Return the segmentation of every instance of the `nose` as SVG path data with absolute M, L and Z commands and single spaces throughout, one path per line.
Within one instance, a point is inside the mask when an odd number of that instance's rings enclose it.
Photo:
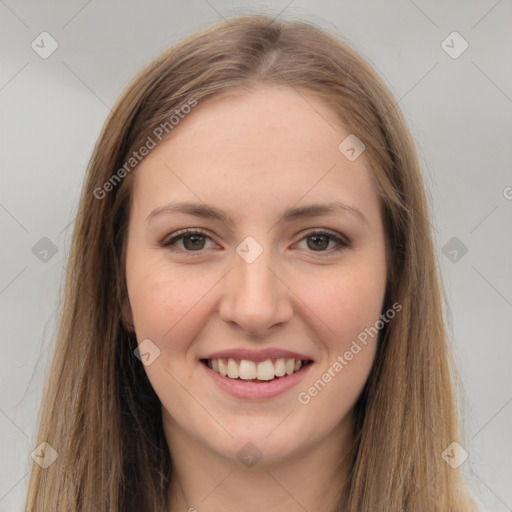
M 235 253 L 233 267 L 226 277 L 224 291 L 221 301 L 219 312 L 221 319 L 238 329 L 254 336 L 262 336 L 275 326 L 283 325 L 292 317 L 293 311 L 292 299 L 293 295 L 273 266 L 271 251 L 264 250 L 256 260 L 249 263 Z

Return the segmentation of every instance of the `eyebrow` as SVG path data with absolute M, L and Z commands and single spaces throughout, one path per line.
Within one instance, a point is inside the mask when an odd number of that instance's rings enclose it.
M 323 215 L 342 212 L 346 213 L 368 225 L 368 220 L 360 210 L 351 206 L 345 204 L 338 201 L 334 201 L 326 204 L 312 204 L 300 207 L 295 207 L 284 210 L 279 217 L 277 224 L 303 218 L 316 217 Z M 191 215 L 198 217 L 217 220 L 229 225 L 233 225 L 235 223 L 233 218 L 226 212 L 215 207 L 204 203 L 184 202 L 176 202 L 167 204 L 159 207 L 150 212 L 146 219 L 147 224 L 155 217 L 160 214 L 167 213 L 165 214 L 179 213 Z

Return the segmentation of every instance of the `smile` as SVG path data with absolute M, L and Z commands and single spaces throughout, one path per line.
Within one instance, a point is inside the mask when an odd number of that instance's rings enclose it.
M 201 359 L 200 362 L 206 373 L 212 380 L 216 388 L 238 399 L 249 400 L 264 400 L 277 397 L 296 387 L 314 365 L 312 360 L 289 358 L 266 359 L 262 361 L 256 361 L 249 359 L 240 359 L 220 357 L 209 359 Z
M 302 367 L 311 364 L 312 360 L 304 360 L 293 358 L 285 358 L 267 359 L 263 361 L 255 361 L 247 359 L 221 358 L 215 358 L 213 359 L 203 359 L 202 362 L 217 374 L 230 379 L 240 380 L 252 382 L 268 382 L 288 376 L 300 371 Z

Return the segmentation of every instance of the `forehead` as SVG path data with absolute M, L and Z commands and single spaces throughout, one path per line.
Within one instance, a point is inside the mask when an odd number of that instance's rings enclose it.
M 199 103 L 180 123 L 167 140 L 177 142 L 174 149 L 181 143 L 191 142 L 197 146 L 217 148 L 221 141 L 227 144 L 231 142 L 236 143 L 236 148 L 253 148 L 263 141 L 267 144 L 259 149 L 262 157 L 267 156 L 269 152 L 285 154 L 290 158 L 308 150 L 314 150 L 323 140 L 323 149 L 330 145 L 332 152 L 337 150 L 340 136 L 349 135 L 337 113 L 321 98 L 309 91 L 281 85 L 255 87 L 248 89 L 238 89 Z
M 248 211 L 253 203 L 263 207 L 266 201 L 277 203 L 296 203 L 303 197 L 311 201 L 340 199 L 339 195 L 349 195 L 352 200 L 367 201 L 374 188 L 367 160 L 364 154 L 352 162 L 338 148 L 350 134 L 336 113 L 329 105 L 312 93 L 283 86 L 273 86 L 241 91 L 201 103 L 183 118 L 167 139 L 160 143 L 138 166 L 135 174 L 134 195 L 146 210 L 172 200 L 195 199 L 225 205 L 241 205 Z

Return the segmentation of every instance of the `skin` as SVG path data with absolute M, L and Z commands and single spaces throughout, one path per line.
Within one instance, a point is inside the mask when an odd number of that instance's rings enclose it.
M 377 195 L 365 153 L 351 163 L 337 148 L 349 134 L 329 107 L 310 92 L 297 92 L 285 86 L 262 86 L 200 104 L 142 161 L 135 174 L 128 232 L 126 272 L 129 303 L 127 315 L 134 326 L 138 342 L 148 338 L 160 349 L 160 355 L 144 369 L 162 404 L 164 430 L 175 468 L 169 494 L 169 510 L 232 511 L 332 511 L 347 474 L 346 454 L 352 441 L 352 409 L 368 377 L 375 356 L 377 337 L 372 340 L 315 396 L 304 406 L 297 398 L 325 373 L 365 328 L 375 325 L 382 311 L 386 281 L 385 235 Z M 259 349 L 277 347 L 308 354 L 315 362 L 304 379 L 295 387 L 274 398 L 254 401 L 232 397 L 215 384 L 197 358 L 219 350 L 237 348 Z M 203 202 L 226 211 L 233 219 L 233 225 L 188 214 L 162 213 L 145 222 L 151 211 L 172 201 Z M 366 220 L 343 211 L 277 223 L 283 209 L 338 200 L 359 210 Z M 203 228 L 207 238 L 198 240 L 199 251 L 186 238 L 174 242 L 175 251 L 161 245 L 182 228 Z M 246 236 L 252 236 L 264 251 L 250 264 L 235 251 Z M 256 446 L 262 458 L 251 468 L 241 463 L 236 453 L 249 442 Z M 310 233 L 322 228 L 351 242 L 337 252 L 335 239 L 322 240 L 317 250 Z

